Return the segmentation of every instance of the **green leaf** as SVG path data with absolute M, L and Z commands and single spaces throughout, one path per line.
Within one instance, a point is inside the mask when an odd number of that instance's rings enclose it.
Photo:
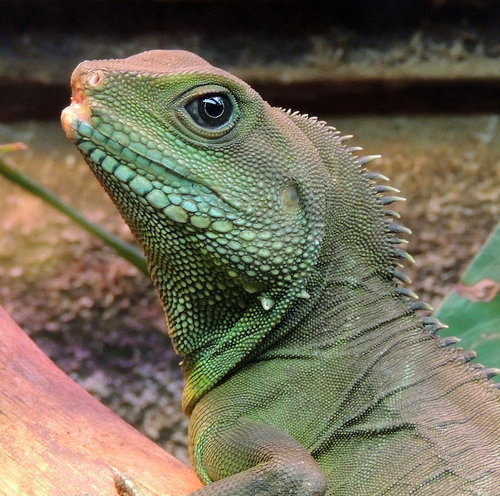
M 466 349 L 474 349 L 478 354 L 478 361 L 488 367 L 495 367 L 500 368 L 500 291 L 495 291 L 500 283 L 500 224 L 498 224 L 489 237 L 481 250 L 476 256 L 464 273 L 461 279 L 461 285 L 446 298 L 436 313 L 436 317 L 450 328 L 440 332 L 440 336 L 448 336 L 453 335 L 462 338 L 460 346 Z M 491 301 L 470 301 L 481 297 L 481 287 L 488 289 L 484 300 L 491 298 Z M 470 287 L 480 282 L 479 286 Z M 500 382 L 498 375 L 495 379 Z

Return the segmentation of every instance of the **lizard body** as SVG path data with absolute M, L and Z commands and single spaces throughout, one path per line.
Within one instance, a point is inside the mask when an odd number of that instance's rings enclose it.
M 407 229 L 393 222 L 397 214 L 385 207 L 399 198 L 382 195 L 395 189 L 376 182 L 386 178 L 363 167 L 371 157 L 357 157 L 338 132 L 313 118 L 269 106 L 252 88 L 234 76 L 214 67 L 196 55 L 180 51 L 150 51 L 126 59 L 84 62 L 74 71 L 72 105 L 63 112 L 62 124 L 144 248 L 152 277 L 161 297 L 175 349 L 184 357 L 182 365 L 187 380 L 182 406 L 191 417 L 189 433 L 191 459 L 206 487 L 193 494 L 208 496 L 297 495 L 496 495 L 500 486 L 498 393 L 487 379 L 494 371 L 470 365 L 473 354 L 446 347 L 449 342 L 435 337 L 441 325 L 436 319 L 415 314 L 427 305 L 413 302 L 413 293 L 400 284 L 407 281 L 398 264 L 411 256 L 397 246 Z

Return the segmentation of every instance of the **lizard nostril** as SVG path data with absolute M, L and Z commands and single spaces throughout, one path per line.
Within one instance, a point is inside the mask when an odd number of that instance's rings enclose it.
M 102 72 L 100 71 L 94 71 L 94 72 L 90 74 L 87 78 L 87 83 L 89 86 L 96 87 L 103 81 L 104 77 Z

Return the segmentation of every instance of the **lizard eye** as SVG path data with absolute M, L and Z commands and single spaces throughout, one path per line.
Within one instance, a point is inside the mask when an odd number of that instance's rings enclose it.
M 210 94 L 192 101 L 185 106 L 185 108 L 188 113 L 197 124 L 205 128 L 209 128 L 214 129 L 222 127 L 230 121 L 233 115 L 233 105 L 229 97 L 224 94 Z

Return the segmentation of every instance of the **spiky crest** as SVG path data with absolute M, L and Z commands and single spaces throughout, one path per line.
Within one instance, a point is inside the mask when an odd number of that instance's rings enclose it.
M 403 197 L 395 196 L 382 196 L 388 192 L 399 193 L 399 190 L 391 186 L 378 184 L 377 181 L 389 181 L 388 177 L 378 172 L 362 168 L 361 173 L 370 180 L 370 185 L 374 193 L 378 198 L 383 210 L 383 214 L 386 218 L 386 229 L 387 241 L 391 244 L 398 245 L 409 242 L 402 238 L 398 235 L 413 233 L 410 229 L 391 220 L 395 218 L 400 219 L 400 213 L 385 207 L 396 202 L 407 200 Z M 453 336 L 441 338 L 437 337 L 439 330 L 448 328 L 448 326 L 440 322 L 437 318 L 429 316 L 420 316 L 420 321 L 427 334 L 435 338 L 441 347 L 451 347 L 450 351 L 456 361 L 468 364 L 471 370 L 478 370 L 482 378 L 489 379 L 500 373 L 500 369 L 491 368 L 485 369 L 482 365 L 469 363 L 478 355 L 473 351 L 467 351 L 453 346 L 461 340 Z M 409 312 L 415 313 L 420 311 L 429 312 L 433 311 L 432 306 L 427 303 L 418 301 L 419 296 L 400 283 L 411 284 L 411 279 L 396 267 L 404 267 L 399 261 L 415 263 L 414 258 L 406 251 L 396 246 L 392 251 L 392 265 L 389 270 L 394 281 L 398 286 L 396 291 L 406 302 Z M 364 149 L 358 146 L 348 147 L 343 143 L 354 136 L 352 135 L 342 135 L 335 127 L 326 125 L 325 121 L 318 121 L 316 117 L 310 117 L 297 111 L 288 110 L 283 112 L 294 121 L 299 119 L 312 124 L 331 136 L 337 144 L 341 144 L 354 159 L 358 165 L 363 166 L 372 161 L 381 158 L 381 155 L 356 156 L 355 153 Z M 500 384 L 490 383 L 495 387 L 500 387 Z

